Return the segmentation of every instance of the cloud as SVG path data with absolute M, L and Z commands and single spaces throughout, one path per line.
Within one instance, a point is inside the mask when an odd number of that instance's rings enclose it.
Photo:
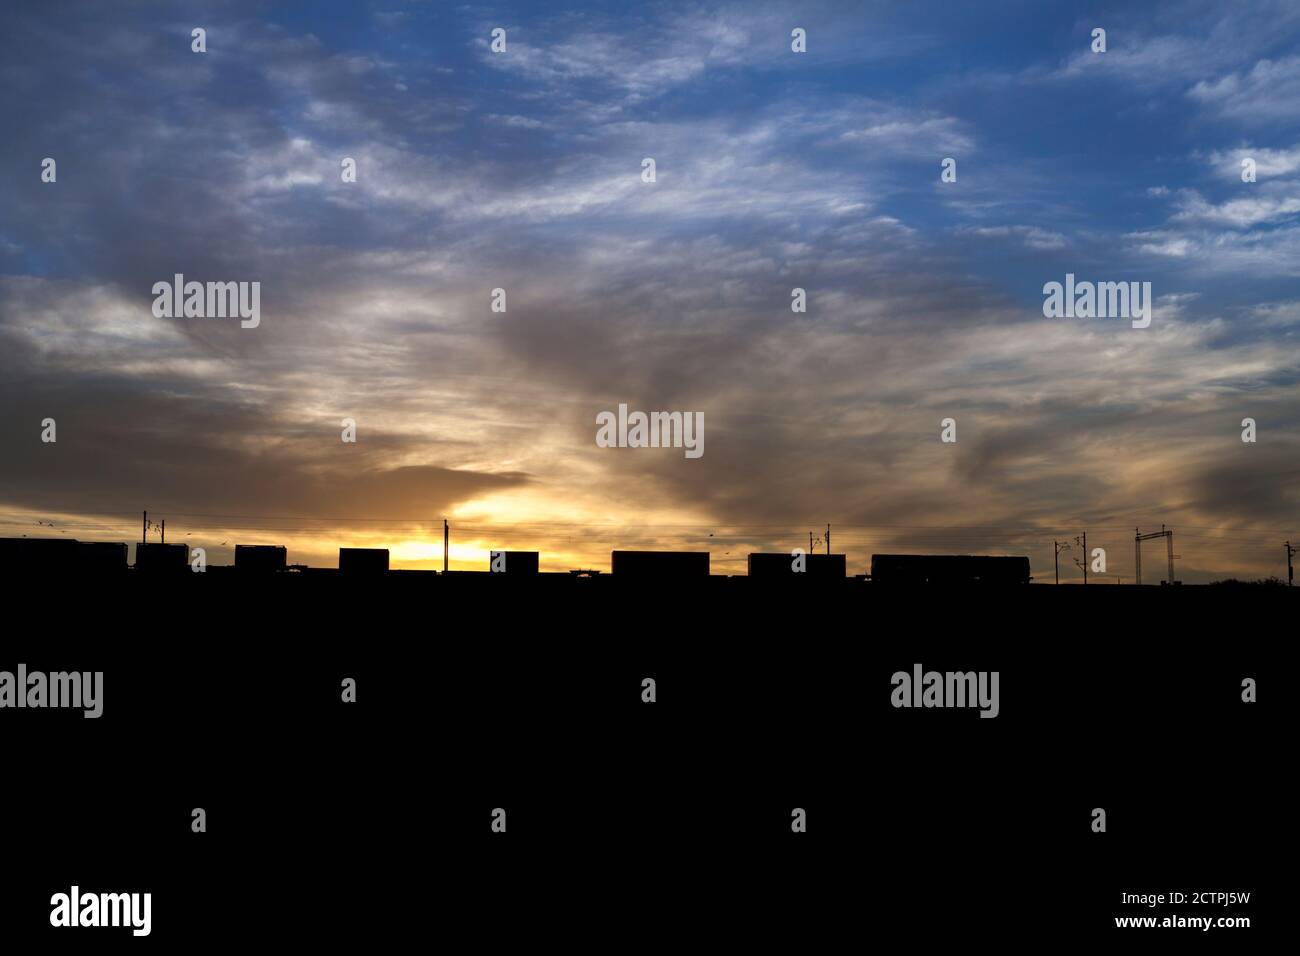
M 1193 57 L 1203 54 L 1209 44 L 1202 38 L 1169 35 L 1148 37 L 1134 35 L 1112 29 L 1108 35 L 1108 49 L 1103 53 L 1095 53 L 1090 49 L 1091 40 L 1080 43 L 1082 49 L 1074 54 L 1059 68 L 1050 74 L 1050 79 L 1061 80 L 1112 78 L 1138 82 L 1144 85 L 1175 83 L 1181 82 L 1192 68 Z
M 1202 229 L 1159 229 L 1128 233 L 1125 238 L 1133 251 L 1149 255 L 1193 262 L 1214 273 L 1226 275 L 1234 273 L 1256 277 L 1275 277 L 1292 278 L 1300 276 L 1300 227 L 1288 226 L 1261 232 L 1243 232 Z
M 532 32 L 510 26 L 506 28 L 506 50 L 502 53 L 491 52 L 490 27 L 481 28 L 478 43 L 483 64 L 519 76 L 528 82 L 556 89 L 587 83 L 617 91 L 623 106 L 633 105 L 695 80 L 707 69 L 735 65 L 756 54 L 747 18 L 695 13 L 660 21 L 643 22 L 634 43 L 624 32 L 568 23 L 565 29 L 549 31 L 534 42 Z
M 980 238 L 1003 239 L 1015 239 L 1031 249 L 1044 250 L 1054 250 L 1064 248 L 1069 242 L 1061 233 L 1045 230 L 1035 226 L 1021 225 L 1006 225 L 987 227 L 964 227 L 958 230 L 960 234 L 974 236 Z
M 1294 120 L 1294 103 L 1300 99 L 1300 56 L 1290 56 L 1277 60 L 1261 59 L 1247 70 L 1231 72 L 1213 80 L 1199 80 L 1188 92 L 1188 96 L 1224 118 L 1250 124 Z
M 946 68 L 880 76 L 879 62 L 944 38 L 939 25 L 906 21 L 881 31 L 829 6 L 808 9 L 809 59 L 788 53 L 789 15 L 777 6 L 673 16 L 675 8 L 508 21 L 510 54 L 497 57 L 478 45 L 489 33 L 463 22 L 462 56 L 428 57 L 417 9 L 402 22 L 402 46 L 331 40 L 254 19 L 213 22 L 209 60 L 199 62 L 171 35 L 127 18 L 108 32 L 92 6 L 64 32 L 36 29 L 28 18 L 0 37 L 0 67 L 15 92 L 0 109 L 13 138 L 2 157 L 7 204 L 0 256 L 0 389 L 7 457 L 0 492 L 6 508 L 90 518 L 134 511 L 302 516 L 314 538 L 364 533 L 338 518 L 371 518 L 370 543 L 401 526 L 411 555 L 428 530 L 406 520 L 449 514 L 464 527 L 461 547 L 527 543 L 591 567 L 614 545 L 679 546 L 706 525 L 741 552 L 802 541 L 809 525 L 834 521 L 858 562 L 879 548 L 1038 550 L 1062 524 L 1122 529 L 1135 519 L 1272 528 L 1295 511 L 1286 487 L 1218 514 L 1242 450 L 1235 425 L 1248 411 L 1267 423 L 1269 480 L 1285 480 L 1300 393 L 1293 349 L 1298 241 L 1290 146 L 1256 150 L 1268 179 L 1249 187 L 1194 178 L 1228 169 L 1241 140 L 1206 134 L 1188 174 L 1186 148 L 1121 177 L 1077 138 L 1059 138 L 1031 98 L 985 103 Z M 1041 271 L 1068 249 L 1081 274 L 1154 279 L 1159 297 L 1153 328 L 1041 318 Z M 263 323 L 252 332 L 218 320 L 157 320 L 149 311 L 151 285 L 180 271 L 189 278 L 262 281 Z M 596 447 L 595 414 L 620 403 L 705 413 L 705 457 Z M 1181 63 L 1170 94 L 1191 121 L 1190 75 L 1218 77 L 1261 59 L 1238 44 L 1209 64 Z M 1134 79 L 1189 48 L 1167 43 L 1111 64 Z M 40 184 L 32 157 L 59 155 L 58 186 Z M 961 180 L 939 185 L 939 158 L 960 155 Z M 59 420 L 56 447 L 38 442 L 45 415 Z M 958 419 L 957 445 L 938 441 L 939 420 Z M 341 418 L 358 420 L 358 444 L 339 442 Z M 358 182 L 340 182 L 341 157 L 357 159 Z M 1118 117 L 1115 95 L 1092 87 L 1089 95 Z M 792 288 L 807 290 L 808 313 L 790 311 Z M 640 181 L 643 157 L 656 158 L 658 182 Z M 488 309 L 496 287 L 508 291 L 507 313 Z
M 1285 221 L 1300 212 L 1300 189 L 1295 196 L 1259 194 L 1243 198 L 1234 199 L 1218 204 L 1208 202 L 1194 190 L 1186 190 L 1180 194 L 1172 221 L 1224 225 L 1242 229 L 1260 224 Z
M 546 124 L 539 120 L 520 115 L 489 114 L 487 118 L 491 121 L 500 123 L 505 126 L 526 129 L 540 129 L 545 128 Z
M 1276 149 L 1260 147 L 1244 146 L 1231 150 L 1213 150 L 1208 157 L 1209 164 L 1224 178 L 1234 182 L 1241 182 L 1242 160 L 1249 158 L 1255 161 L 1257 180 L 1287 175 L 1300 170 L 1300 144 L 1286 148 Z
M 932 157 L 973 151 L 975 144 L 973 136 L 964 129 L 964 124 L 950 116 L 917 116 L 913 110 L 887 109 L 878 111 L 867 119 L 867 125 L 847 130 L 839 137 L 845 142 L 864 145 L 874 153 L 920 154 Z

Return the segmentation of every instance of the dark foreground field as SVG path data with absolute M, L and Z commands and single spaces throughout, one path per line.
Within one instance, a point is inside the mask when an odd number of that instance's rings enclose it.
M 1248 948 L 1279 932 L 1283 769 L 1292 757 L 1282 726 L 1299 598 L 1288 588 L 1032 586 L 983 590 L 893 589 L 854 580 L 794 587 L 735 577 L 690 581 L 404 574 L 357 578 L 322 572 L 255 577 L 225 573 L 153 578 L 129 572 L 112 578 L 10 579 L 0 671 L 103 671 L 103 716 L 40 708 L 3 708 L 5 867 L 0 917 L 5 936 L 95 951 L 116 945 L 170 950 L 273 939 L 336 948 L 351 940 L 378 951 L 463 932 L 478 950 L 521 943 L 610 950 L 630 945 L 796 945 L 809 952 L 913 940 L 921 952 L 946 941 Z M 151 892 L 152 933 L 137 939 L 127 929 L 50 928 L 50 896 L 76 884 L 85 892 Z M 979 707 L 893 707 L 894 673 L 998 673 L 997 717 L 981 719 Z M 1250 928 L 1116 928 L 1123 916 L 1250 918 Z M 1185 893 L 1182 905 L 1123 905 L 1121 894 Z M 1249 903 L 1192 905 L 1193 893 L 1250 892 Z M 206 810 L 207 833 L 191 832 L 191 810 Z M 1242 701 L 1244 680 L 1256 681 L 1258 702 Z M 492 832 L 494 809 L 505 809 L 506 833 Z M 805 811 L 806 833 L 791 832 L 794 809 Z M 356 681 L 356 702 L 341 700 L 344 680 Z M 1096 808 L 1106 811 L 1106 832 L 1091 829 Z M 645 678 L 655 681 L 655 702 L 643 701 Z

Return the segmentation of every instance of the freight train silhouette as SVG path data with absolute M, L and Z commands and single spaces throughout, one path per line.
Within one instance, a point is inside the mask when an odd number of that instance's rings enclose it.
M 178 573 L 193 570 L 193 554 L 186 543 L 137 543 L 134 564 L 128 564 L 129 546 L 125 543 L 88 542 L 59 538 L 1 538 L 0 543 L 0 573 L 47 574 Z M 878 584 L 923 585 L 1003 585 L 1030 584 L 1031 576 L 1028 556 L 915 555 L 885 554 L 871 556 L 871 574 L 858 577 Z M 286 547 L 270 545 L 236 545 L 234 567 L 212 567 L 212 571 L 263 575 L 280 573 L 383 574 L 435 574 L 439 572 L 390 571 L 388 549 L 340 548 L 338 569 L 320 569 L 288 564 Z M 655 578 L 696 579 L 711 577 L 708 551 L 613 551 L 611 555 L 611 575 L 620 580 Z M 789 554 L 781 552 L 749 553 L 746 577 L 773 582 L 785 580 L 846 580 L 845 554 Z M 483 572 L 448 572 L 454 575 L 488 573 L 523 577 L 540 575 L 538 551 L 492 551 Z M 573 570 L 569 575 L 594 575 L 600 572 Z

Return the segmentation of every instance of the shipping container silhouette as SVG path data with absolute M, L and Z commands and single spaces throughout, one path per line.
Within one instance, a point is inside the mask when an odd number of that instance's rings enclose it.
M 747 573 L 749 577 L 769 579 L 825 579 L 842 578 L 846 577 L 846 554 L 805 553 L 802 558 L 805 570 L 801 572 L 794 570 L 795 556 L 786 552 L 764 553 L 755 552 L 748 555 Z
M 235 545 L 235 567 L 238 572 L 268 573 L 286 570 L 287 550 L 285 546 L 258 545 Z
M 341 573 L 383 573 L 389 570 L 389 549 L 353 548 L 341 548 L 339 550 L 338 568 Z
M 135 570 L 149 573 L 174 573 L 189 570 L 189 547 L 184 544 L 169 544 L 152 542 L 136 544 Z
M 1014 556 L 922 555 L 873 554 L 871 564 L 871 581 L 877 584 L 903 584 L 978 585 L 1030 584 L 1030 563 L 1028 557 Z
M 10 573 L 66 572 L 74 569 L 77 555 L 77 543 L 74 539 L 62 538 L 20 538 L 0 538 L 0 569 Z
M 128 569 L 128 547 L 127 543 L 88 542 L 76 541 L 76 564 L 79 571 L 96 573 L 101 572 L 120 572 Z
M 658 578 L 662 577 L 687 578 L 708 577 L 710 569 L 710 552 L 634 551 L 613 551 L 611 558 L 611 572 L 617 578 Z
M 512 575 L 537 575 L 539 568 L 539 552 L 533 551 L 490 551 L 489 556 L 489 570 L 491 570 L 495 561 L 503 558 L 501 570 L 495 573 L 504 573 Z

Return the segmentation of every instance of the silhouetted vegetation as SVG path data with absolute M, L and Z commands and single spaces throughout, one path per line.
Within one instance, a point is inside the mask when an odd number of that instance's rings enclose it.
M 1211 585 L 1234 586 L 1286 586 L 1286 582 L 1275 576 L 1271 576 L 1266 578 L 1251 580 L 1242 580 L 1234 578 L 1225 579 L 1211 582 Z

